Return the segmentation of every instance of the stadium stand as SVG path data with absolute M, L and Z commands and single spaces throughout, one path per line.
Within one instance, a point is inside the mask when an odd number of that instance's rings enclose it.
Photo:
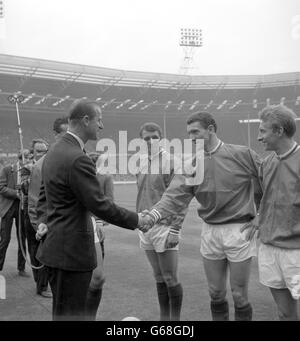
M 5 55 L 1 54 L 0 59 L 0 154 L 17 153 L 19 146 L 16 113 L 14 105 L 8 102 L 7 97 L 11 94 L 22 94 L 26 100 L 19 106 L 25 147 L 36 137 L 45 138 L 49 143 L 53 142 L 52 131 L 52 124 L 55 118 L 64 114 L 73 100 L 85 97 L 99 102 L 102 107 L 105 127 L 103 137 L 118 140 L 119 130 L 127 130 L 129 140 L 136 138 L 140 127 L 146 121 L 153 121 L 163 126 L 168 139 L 178 137 L 182 139 L 186 137 L 185 120 L 190 113 L 200 110 L 207 110 L 214 113 L 220 126 L 220 137 L 225 141 L 238 144 L 251 145 L 258 153 L 262 151 L 256 140 L 258 123 L 239 123 L 240 120 L 256 119 L 258 111 L 268 103 L 273 104 L 284 103 L 295 111 L 300 117 L 300 72 L 268 75 L 212 76 L 192 76 L 129 71 L 95 67 Z M 300 142 L 300 128 L 295 139 Z M 96 145 L 90 144 L 87 148 L 92 150 Z

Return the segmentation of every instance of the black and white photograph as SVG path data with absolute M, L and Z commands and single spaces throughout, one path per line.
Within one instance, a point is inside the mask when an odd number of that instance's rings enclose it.
M 0 0 L 0 321 L 64 321 L 93 323 L 102 322 L 101 335 L 135 339 L 143 337 L 173 336 L 198 339 L 200 322 L 221 321 L 300 321 L 300 0 Z

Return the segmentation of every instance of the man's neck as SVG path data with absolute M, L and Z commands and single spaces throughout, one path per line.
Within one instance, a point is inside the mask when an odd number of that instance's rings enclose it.
M 151 153 L 148 153 L 148 159 L 151 160 L 152 160 L 156 157 L 161 153 L 163 149 L 160 147 L 157 151 L 152 153 L 152 151 L 149 152 Z
M 283 139 L 280 144 L 276 150 L 275 151 L 276 154 L 280 156 L 286 153 L 293 148 L 293 147 L 295 143 L 294 139 Z
M 78 137 L 82 140 L 84 144 L 86 144 L 88 140 L 83 132 L 79 129 L 73 128 L 71 127 L 67 130 L 72 133 Z
M 215 149 L 218 145 L 220 141 L 217 136 L 218 135 L 212 135 L 210 141 L 208 141 L 206 145 L 204 147 L 205 152 L 210 152 Z

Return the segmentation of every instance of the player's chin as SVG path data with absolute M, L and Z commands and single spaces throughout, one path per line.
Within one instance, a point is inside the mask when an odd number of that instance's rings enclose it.
M 266 142 L 262 142 L 262 143 L 264 150 L 267 150 L 265 151 L 270 150 L 268 144 Z
M 93 138 L 90 138 L 90 140 L 97 141 L 101 138 L 100 132 L 98 132 L 91 137 Z
M 266 144 L 264 149 L 266 150 L 264 151 L 272 151 L 275 149 L 270 146 L 271 145 Z

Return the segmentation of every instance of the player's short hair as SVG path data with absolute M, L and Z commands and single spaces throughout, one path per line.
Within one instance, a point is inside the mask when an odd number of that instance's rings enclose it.
M 70 109 L 69 113 L 68 118 L 71 121 L 78 121 L 82 119 L 86 115 L 90 118 L 88 119 L 92 119 L 96 116 L 95 108 L 100 106 L 97 102 L 90 101 L 85 99 L 81 99 L 73 102 Z
M 281 127 L 282 127 L 286 136 L 290 138 L 293 137 L 296 131 L 296 123 L 295 119 L 297 116 L 293 111 L 284 105 L 269 105 L 262 109 L 259 113 L 259 119 L 264 122 L 270 122 L 272 127 L 273 131 L 277 131 Z
M 145 122 L 140 128 L 139 134 L 142 139 L 142 134 L 144 130 L 150 132 L 156 132 L 156 130 L 159 134 L 160 138 L 162 138 L 162 131 L 161 127 L 157 124 L 153 122 Z
M 197 112 L 192 114 L 188 117 L 187 122 L 188 125 L 193 123 L 195 122 L 199 122 L 204 129 L 207 129 L 211 124 L 214 128 L 215 132 L 217 131 L 217 125 L 215 120 L 212 114 L 202 111 L 204 112 Z
M 55 133 L 60 134 L 62 131 L 61 126 L 67 124 L 68 124 L 68 117 L 66 116 L 58 118 L 54 121 L 53 126 L 53 130 Z
M 48 142 L 43 139 L 39 138 L 35 138 L 37 139 L 33 139 L 31 143 L 30 150 L 31 154 L 32 153 L 34 152 L 34 148 L 36 144 L 41 143 L 39 144 L 44 144 L 48 150 L 49 145 Z

